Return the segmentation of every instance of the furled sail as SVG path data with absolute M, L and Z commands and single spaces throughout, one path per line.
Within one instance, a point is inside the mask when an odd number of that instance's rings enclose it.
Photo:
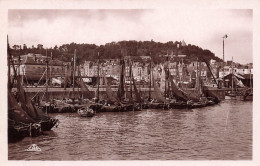
M 117 94 L 118 99 L 121 101 L 122 97 L 123 97 L 125 92 L 124 89 L 124 73 L 125 67 L 124 60 L 121 59 L 120 63 L 121 67 L 120 75 L 119 82 L 120 80 Z
M 188 98 L 183 91 L 178 88 L 173 81 L 172 77 L 170 76 L 171 89 L 173 94 L 174 94 L 176 98 L 183 101 L 187 101 L 188 99 Z
M 27 111 L 27 114 L 31 117 L 35 119 L 36 117 L 37 119 L 37 112 L 33 111 L 35 110 L 33 109 L 29 98 L 27 98 L 25 93 L 24 89 L 21 84 L 20 78 L 18 78 L 17 81 L 17 87 L 19 94 L 18 101 L 20 101 L 21 105 L 21 106 L 26 113 Z
M 235 85 L 239 87 L 245 87 L 241 80 L 240 79 L 239 81 L 237 77 L 233 77 Z
M 17 102 L 15 98 L 12 93 L 11 93 L 9 89 L 8 92 L 8 118 L 9 118 L 17 122 L 28 123 L 35 123 L 35 120 L 30 117 L 31 116 L 26 113 L 28 112 L 25 112 Z
M 165 99 L 162 94 L 157 83 L 156 83 L 154 79 L 153 80 L 154 90 L 154 94 L 156 94 L 152 97 L 154 98 L 159 102 L 165 102 Z
M 136 99 L 137 102 L 142 102 L 141 96 L 137 89 L 134 78 L 132 77 L 133 84 L 134 88 L 134 92 Z
M 106 85 L 106 92 L 108 99 L 108 103 L 114 104 L 118 102 L 117 98 L 114 96 L 114 93 L 111 88 L 111 83 L 106 77 L 105 81 Z
M 165 102 L 165 98 L 163 96 L 158 84 L 155 80 L 154 74 L 152 74 L 152 78 L 154 79 L 152 79 L 154 87 L 154 93 L 151 94 L 155 94 L 151 97 L 155 99 L 159 102 Z
M 76 82 L 81 88 L 82 94 L 83 92 L 83 97 L 90 99 L 94 98 L 94 95 L 93 94 L 88 88 L 83 81 L 82 77 L 80 77 L 80 81 L 76 80 Z

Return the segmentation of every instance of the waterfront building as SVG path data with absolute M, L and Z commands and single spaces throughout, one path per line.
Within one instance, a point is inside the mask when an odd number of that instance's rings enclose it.
M 141 68 L 143 67 L 141 63 L 139 62 L 133 62 L 132 64 L 132 68 L 133 76 L 135 80 L 140 81 L 142 80 L 143 69 Z
M 90 70 L 93 64 L 93 62 L 89 61 L 85 61 L 83 65 L 82 64 L 81 73 L 83 73 L 83 76 L 90 76 L 92 73 L 91 74 Z
M 71 75 L 71 68 L 70 63 L 66 63 L 56 59 L 52 59 L 49 55 L 47 60 L 46 56 L 39 54 L 32 54 L 30 53 L 26 55 L 21 55 L 19 61 L 19 57 L 14 58 L 14 65 L 18 75 L 22 76 L 22 83 L 30 84 L 32 85 L 36 83 L 44 83 L 46 80 L 46 63 L 48 59 L 48 70 L 49 78 L 65 77 L 65 75 Z M 11 69 L 11 76 L 13 76 L 14 72 L 12 68 Z

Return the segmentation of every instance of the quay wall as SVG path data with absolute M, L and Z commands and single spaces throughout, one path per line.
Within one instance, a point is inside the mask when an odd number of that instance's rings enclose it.
M 67 89 L 61 88 L 48 88 L 48 99 L 62 99 L 64 98 L 73 97 L 73 88 L 65 88 Z M 27 95 L 31 98 L 38 98 L 42 100 L 46 100 L 46 88 L 44 87 L 40 87 L 34 88 L 36 87 L 32 87 L 28 88 L 24 88 Z M 228 88 L 219 89 L 215 88 L 210 88 L 209 90 L 221 99 L 224 99 L 226 91 L 230 91 L 232 89 Z M 138 88 L 138 89 L 141 93 L 142 96 L 148 97 L 149 95 L 149 88 Z M 101 100 L 102 99 L 106 99 L 106 88 L 103 88 L 101 87 L 99 92 Z M 76 98 L 80 97 L 82 93 L 80 88 L 74 88 L 74 92 L 75 98 Z M 91 90 L 93 94 L 96 94 L 97 88 L 89 88 L 90 92 Z M 194 92 L 194 89 L 185 89 L 185 90 L 187 93 L 192 92 Z M 114 91 L 116 95 L 117 88 L 112 88 L 112 91 Z M 154 92 L 152 91 L 155 89 L 151 88 L 151 94 L 153 95 Z M 16 91 L 16 87 L 15 89 L 14 87 L 12 91 Z M 129 93 L 129 88 L 128 91 Z

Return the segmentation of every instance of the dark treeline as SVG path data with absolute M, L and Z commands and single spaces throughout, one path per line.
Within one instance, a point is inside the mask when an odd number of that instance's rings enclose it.
M 25 44 L 21 46 L 17 45 L 12 46 L 10 51 L 13 56 L 23 55 L 29 53 L 41 54 L 46 55 L 46 51 L 49 57 L 52 53 L 53 58 L 56 58 L 68 62 L 72 60 L 75 48 L 76 50 L 76 54 L 82 64 L 86 60 L 93 61 L 97 60 L 97 56 L 99 52 L 100 59 L 109 59 L 120 58 L 123 56 L 151 56 L 153 61 L 156 63 L 159 63 L 165 61 L 165 58 L 160 57 L 159 55 L 171 54 L 178 55 L 187 55 L 183 62 L 194 61 L 198 59 L 196 58 L 207 60 L 214 59 L 217 61 L 223 61 L 217 57 L 210 51 L 199 47 L 194 45 L 189 44 L 185 46 L 181 46 L 181 42 L 174 42 L 170 41 L 166 43 L 157 42 L 151 41 L 125 41 L 113 42 L 98 46 L 94 44 L 75 44 L 77 43 L 64 44 L 59 47 L 57 46 L 49 48 L 44 48 L 42 44 L 38 44 L 37 46 L 32 46 L 30 47 Z

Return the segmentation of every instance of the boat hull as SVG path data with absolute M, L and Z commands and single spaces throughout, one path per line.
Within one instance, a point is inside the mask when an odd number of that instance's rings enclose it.
M 94 110 L 89 108 L 82 108 L 78 109 L 77 113 L 82 117 L 93 117 L 95 114 Z

